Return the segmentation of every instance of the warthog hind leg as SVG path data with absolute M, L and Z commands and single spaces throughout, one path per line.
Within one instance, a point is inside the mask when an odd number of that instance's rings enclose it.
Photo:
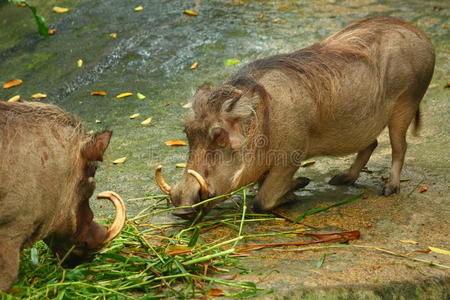
M 408 128 L 415 115 L 417 110 L 417 106 L 414 106 L 409 103 L 402 102 L 398 104 L 392 116 L 388 126 L 389 130 L 389 134 L 392 151 L 392 158 L 390 175 L 387 183 L 383 187 L 381 191 L 382 195 L 388 196 L 394 193 L 399 193 L 400 189 L 400 174 L 402 169 L 407 148 L 406 135 Z
M 362 169 L 367 163 L 371 155 L 377 146 L 378 144 L 377 139 L 369 145 L 369 146 L 362 150 L 358 152 L 357 156 L 347 173 L 337 175 L 332 178 L 329 182 L 329 184 L 336 185 L 351 185 L 357 180 Z

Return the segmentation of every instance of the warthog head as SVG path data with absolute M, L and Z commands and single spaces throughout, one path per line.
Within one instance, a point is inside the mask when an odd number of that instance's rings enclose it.
M 125 207 L 123 201 L 120 196 L 113 192 L 102 192 L 96 198 L 110 200 L 114 205 L 116 212 L 115 220 L 109 228 L 100 225 L 93 221 L 93 213 L 89 204 L 89 200 L 95 190 L 96 182 L 94 177 L 97 167 L 97 161 L 102 161 L 104 152 L 108 146 L 111 135 L 111 131 L 104 131 L 104 132 L 93 136 L 87 141 L 82 149 L 79 164 L 81 175 L 77 176 L 78 181 L 75 185 L 75 191 L 72 195 L 75 208 L 75 212 L 65 220 L 63 225 L 55 229 L 52 234 L 44 240 L 60 259 L 65 258 L 64 263 L 69 266 L 73 266 L 90 259 L 94 253 L 100 250 L 110 241 L 118 235 L 123 227 L 125 220 Z
M 251 166 L 251 162 L 246 158 L 257 151 L 256 147 L 265 148 L 267 144 L 266 136 L 260 135 L 262 124 L 257 120 L 266 118 L 264 100 L 267 96 L 264 89 L 259 85 L 255 84 L 242 86 L 229 84 L 213 90 L 208 86 L 203 86 L 198 89 L 193 99 L 193 113 L 186 121 L 185 130 L 189 143 L 190 150 L 186 170 L 181 181 L 172 188 L 164 180 L 161 173 L 161 167 L 157 168 L 155 176 L 158 184 L 163 192 L 170 195 L 172 203 L 176 206 L 190 206 L 208 198 L 228 193 L 259 178 L 261 172 L 260 168 Z M 193 218 L 201 209 L 205 212 L 212 208 L 216 202 L 211 202 L 195 209 L 187 208 L 181 208 L 173 212 L 174 215 L 187 219 Z M 255 136 L 262 137 L 260 142 L 255 140 Z

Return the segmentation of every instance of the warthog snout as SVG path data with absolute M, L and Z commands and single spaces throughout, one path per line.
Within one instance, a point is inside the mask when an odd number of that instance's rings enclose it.
M 155 179 L 162 192 L 170 196 L 172 204 L 176 207 L 183 207 L 173 211 L 172 214 L 185 219 L 193 219 L 199 211 L 207 207 L 200 207 L 194 208 L 188 207 L 207 199 L 211 196 L 208 187 L 207 183 L 204 177 L 194 170 L 188 169 L 182 182 L 172 187 L 165 181 L 161 171 L 163 167 L 157 166 L 155 173 Z

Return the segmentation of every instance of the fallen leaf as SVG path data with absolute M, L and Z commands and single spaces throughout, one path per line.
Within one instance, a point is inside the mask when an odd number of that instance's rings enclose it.
M 141 121 L 141 125 L 149 125 L 152 121 L 152 117 L 150 117 L 148 118 L 142 122 Z
M 119 158 L 113 161 L 113 164 L 123 164 L 127 159 L 127 157 L 122 157 L 120 158 Z
M 164 142 L 166 145 L 171 146 L 185 146 L 188 144 L 184 141 L 180 140 L 171 140 Z
M 55 29 L 49 29 L 48 32 L 49 35 L 53 35 L 56 34 L 57 30 Z
M 179 168 L 186 168 L 186 163 L 180 163 L 176 164 L 176 167 Z
M 443 249 L 429 246 L 428 249 L 432 251 L 433 252 L 441 254 L 450 255 L 450 251 L 448 250 Z
M 192 103 L 187 103 L 183 105 L 183 108 L 192 108 Z
M 421 193 L 425 192 L 429 189 L 428 188 L 427 186 L 423 186 L 419 187 L 419 190 L 417 190 Z
M 105 96 L 108 94 L 104 91 L 93 91 L 89 94 L 96 96 Z
M 197 16 L 198 14 L 198 12 L 191 10 L 185 10 L 183 13 L 189 16 Z
M 84 63 L 82 59 L 78 59 L 77 61 L 77 65 L 80 69 L 82 67 Z
M 69 11 L 69 10 L 70 9 L 56 6 L 54 7 L 53 7 L 52 11 L 56 13 L 65 13 Z
M 37 94 L 33 94 L 31 97 L 35 99 L 42 99 L 47 97 L 47 94 L 39 93 L 35 93 Z
M 102 121 L 97 119 L 96 121 L 95 119 L 95 123 L 97 123 L 97 124 L 102 122 Z
M 369 196 L 368 194 L 363 194 L 362 199 L 366 199 L 370 197 Z
M 450 81 L 448 81 L 446 87 L 446 88 L 450 88 Z
M 314 160 L 305 160 L 307 161 L 303 161 L 300 165 L 300 167 L 307 167 L 312 165 L 316 163 L 315 162 Z
M 90 274 L 88 274 L 85 279 L 88 280 L 90 280 L 94 278 L 94 275 Z
M 133 93 L 128 92 L 126 93 L 122 93 L 116 96 L 116 98 L 123 98 L 128 97 L 133 95 Z
M 199 63 L 197 62 L 195 62 L 191 64 L 190 68 L 191 70 L 196 69 L 199 65 Z
M 208 291 L 207 295 L 210 296 L 217 297 L 226 295 L 225 294 L 225 292 L 223 290 L 214 288 Z
M 136 12 L 142 11 L 144 9 L 143 6 L 137 6 L 139 7 L 135 7 L 134 10 Z
M 412 251 L 418 253 L 424 253 L 426 254 L 432 251 L 429 250 L 414 250 L 416 251 Z
M 20 79 L 12 79 L 7 81 L 3 84 L 3 88 L 7 89 L 15 86 L 21 85 L 24 82 Z
M 259 15 L 259 19 L 262 20 L 266 17 L 265 16 L 264 12 L 261 12 Z
M 146 96 L 140 93 L 137 93 L 136 95 L 139 100 L 142 100 L 146 98 Z
M 88 131 L 89 136 L 90 135 L 93 135 L 95 133 L 94 130 L 92 130 Z
M 191 252 L 191 248 L 187 247 L 188 246 L 176 245 L 169 245 L 167 249 L 167 254 L 172 256 L 181 254 L 185 254 L 186 253 Z
M 109 35 L 110 37 L 115 39 L 116 37 L 117 39 L 117 33 L 110 33 Z
M 7 102 L 19 102 L 21 98 L 21 97 L 20 95 L 16 95 L 7 100 Z
M 132 119 L 135 119 L 140 117 L 140 114 L 138 113 L 136 113 L 132 115 L 128 118 Z
M 433 8 L 433 11 L 439 11 L 443 8 L 439 6 L 433 6 L 432 10 Z
M 240 60 L 236 58 L 233 58 L 225 60 L 224 65 L 225 66 L 231 66 L 236 65 L 240 63 Z
M 410 244 L 417 245 L 418 243 L 418 242 L 411 240 L 400 240 L 400 242 L 406 244 Z
M 271 21 L 274 23 L 279 23 L 283 20 L 280 18 L 276 18 Z

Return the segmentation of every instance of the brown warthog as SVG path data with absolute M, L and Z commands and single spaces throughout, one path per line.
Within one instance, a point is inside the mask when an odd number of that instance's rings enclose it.
M 349 25 L 335 34 L 316 44 L 292 53 L 277 55 L 255 61 L 241 69 L 229 81 L 219 88 L 199 87 L 193 99 L 193 114 L 186 122 L 185 131 L 189 140 L 190 148 L 187 170 L 179 184 L 172 188 L 163 180 L 159 167 L 156 176 L 162 190 L 169 194 L 175 206 L 191 205 L 212 196 L 222 194 L 252 182 L 259 182 L 260 187 L 253 206 L 258 211 L 267 211 L 287 201 L 292 190 L 307 184 L 308 180 L 304 178 L 292 179 L 302 160 L 317 156 L 338 156 L 357 153 L 356 159 L 348 171 L 330 179 L 331 184 L 353 184 L 377 145 L 377 137 L 385 127 L 389 128 L 392 151 L 392 165 L 389 180 L 382 188 L 382 194 L 387 195 L 399 192 L 399 180 L 407 145 L 406 138 L 407 129 L 413 120 L 417 131 L 420 119 L 419 104 L 426 91 L 433 74 L 435 57 L 431 43 L 423 33 L 408 23 L 392 17 L 376 17 L 362 20 Z M 193 217 L 197 211 L 190 209 L 180 209 L 174 214 L 187 218 Z
M 56 106 L 38 103 L 0 103 L 0 286 L 0 290 L 8 289 L 16 280 L 19 267 L 19 256 L 22 249 L 30 246 L 42 238 L 61 259 L 72 249 L 65 262 L 72 265 L 90 258 L 94 252 L 98 251 L 121 231 L 125 220 L 125 209 L 122 199 L 114 192 L 103 192 L 97 197 L 108 199 L 113 202 L 116 210 L 116 218 L 109 229 L 99 225 L 93 221 L 93 214 L 89 205 L 89 200 L 96 186 L 94 177 L 98 161 L 102 161 L 112 133 L 107 131 L 91 136 L 87 134 L 81 123 Z

